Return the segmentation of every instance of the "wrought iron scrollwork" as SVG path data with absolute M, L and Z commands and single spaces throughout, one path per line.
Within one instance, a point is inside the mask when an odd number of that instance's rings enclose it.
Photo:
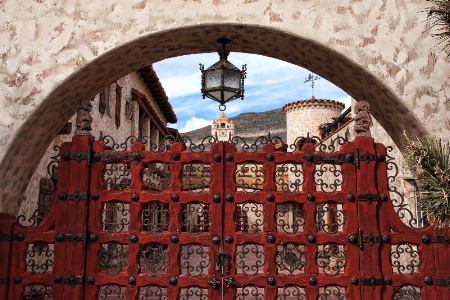
M 148 231 L 152 233 L 157 233 L 169 230 L 168 229 L 169 221 L 170 216 L 167 204 L 156 202 L 151 202 L 147 204 L 144 204 L 142 209 L 141 216 L 142 226 L 143 230 Z
M 141 273 L 148 273 L 152 275 L 157 275 L 167 273 L 167 269 L 169 264 L 169 256 L 167 246 L 159 244 L 152 243 L 150 244 L 142 245 L 139 257 L 139 264 Z
M 142 172 L 142 182 L 147 190 L 154 192 L 161 192 L 167 189 L 170 183 L 171 179 L 170 165 L 167 163 L 155 162 L 147 164 Z
M 127 246 L 117 243 L 102 244 L 102 249 L 99 254 L 99 263 L 102 271 L 112 275 L 115 275 L 125 270 L 128 263 L 128 259 Z
M 121 300 L 126 300 L 127 298 L 126 294 L 126 290 L 124 286 L 114 285 L 116 284 L 112 284 L 108 285 L 100 286 L 100 289 L 96 299 L 101 300 L 114 299 Z
M 149 299 L 160 300 L 168 300 L 166 288 L 163 288 L 159 286 L 155 285 L 150 285 L 148 286 L 140 287 L 139 292 L 138 300 L 145 300 Z
M 127 163 L 112 163 L 106 165 L 106 168 L 103 174 L 103 180 L 107 190 L 114 191 L 122 191 L 126 190 L 130 188 L 131 178 L 131 170 Z
M 328 203 L 318 204 L 316 209 L 317 231 L 322 231 L 329 234 L 338 232 L 340 228 L 344 225 L 345 221 L 345 217 L 342 208 L 342 204 L 338 204 L 331 202 L 326 202 Z
M 192 202 L 187 204 L 183 205 L 183 209 L 181 213 L 181 223 L 183 227 L 182 231 L 187 232 L 195 233 L 202 232 L 209 232 L 209 227 L 211 223 L 211 218 L 208 204 L 204 204 L 197 202 Z
M 292 243 L 288 243 L 283 245 L 278 245 L 275 259 L 276 263 L 279 273 L 286 273 L 292 275 L 304 272 L 304 268 L 306 265 L 306 256 L 304 252 L 304 245 L 300 245 Z
M 208 300 L 208 290 L 200 287 L 198 286 L 189 286 L 191 287 L 183 288 L 181 289 L 181 293 L 178 299 L 181 300 L 188 300 L 193 299 L 204 300 Z
M 241 190 L 247 193 L 255 192 L 261 190 L 262 190 L 265 178 L 264 177 L 264 172 L 263 165 L 258 163 L 250 162 L 246 162 L 235 166 L 237 167 L 234 176 L 235 181 L 237 190 Z
M 246 243 L 248 244 L 238 245 L 235 254 L 235 261 L 237 269 L 237 273 L 243 273 L 247 275 L 254 275 L 262 272 L 266 261 L 264 250 L 262 245 L 251 243 Z
M 238 136 L 234 136 L 231 140 L 230 142 L 236 145 L 237 148 L 244 152 L 249 153 L 253 153 L 262 149 L 265 144 L 272 144 L 276 145 L 278 144 L 282 145 L 282 148 L 287 148 L 286 144 L 283 141 L 283 139 L 277 136 L 271 136 L 269 132 L 267 136 L 261 136 L 251 140 L 246 141 L 244 138 Z
M 276 299 L 277 300 L 307 300 L 307 297 L 305 293 L 305 289 L 301 287 L 294 285 L 290 285 L 282 288 L 282 291 L 280 288 Z
M 212 144 L 213 144 L 219 141 L 216 138 L 212 136 L 208 136 L 204 138 L 197 144 L 194 143 L 189 137 L 185 136 L 184 135 L 181 139 L 183 144 L 185 145 L 187 151 L 188 151 L 196 153 L 200 153 L 204 151 L 209 150 Z
M 104 230 L 107 230 L 111 232 L 120 232 L 124 230 L 130 222 L 130 213 L 128 208 L 129 204 L 117 201 L 112 201 L 114 202 L 109 202 L 105 203 L 102 212 L 102 216 L 101 221 L 103 225 Z
M 181 269 L 182 274 L 188 274 L 192 276 L 198 276 L 207 273 L 207 270 L 210 264 L 209 247 L 198 244 L 190 244 L 186 246 L 182 246 L 180 257 L 180 261 Z
M 21 299 L 23 300 L 34 299 L 46 299 L 50 300 L 53 299 L 52 291 L 51 286 L 47 286 L 42 284 L 31 284 L 33 285 L 29 285 L 25 286 L 25 289 Z
M 332 244 L 327 244 L 322 246 L 319 246 L 319 250 L 316 258 L 318 267 L 322 270 L 319 270 L 325 273 L 325 274 L 334 276 L 338 274 L 343 271 L 346 264 L 346 258 L 345 253 L 342 245 Z
M 404 285 L 400 287 L 394 287 L 394 294 L 392 299 L 395 300 L 423 300 L 422 296 L 420 292 L 420 287 L 418 287 L 411 285 Z
M 212 178 L 211 170 L 209 164 L 198 162 L 194 162 L 183 165 L 182 176 L 182 181 L 183 187 L 181 188 L 185 191 L 198 192 L 202 192 L 209 189 Z
M 33 244 L 30 244 L 27 251 L 26 251 L 24 256 L 25 264 L 27 270 L 33 273 L 44 273 L 50 270 L 51 271 L 53 266 L 55 262 L 55 251 L 52 249 L 53 245 L 51 244 L 52 248 L 51 246 L 45 242 L 41 241 L 38 241 Z
M 302 170 L 302 165 L 289 162 L 284 163 L 276 165 L 275 176 L 275 182 L 277 186 L 277 190 L 285 192 L 295 192 L 302 191 L 303 184 L 304 180 L 304 173 Z
M 417 245 L 412 245 L 408 243 L 402 243 L 391 246 L 390 261 L 394 271 L 401 274 L 412 274 L 418 271 L 421 264 L 421 259 L 420 254 L 417 250 Z
M 255 299 L 256 300 L 265 300 L 264 289 L 253 285 L 248 285 L 241 288 L 238 288 L 237 293 L 235 297 L 236 300 Z
M 314 181 L 316 185 L 316 189 L 326 193 L 332 193 L 340 190 L 343 182 L 342 173 L 339 165 L 323 163 L 316 166 L 316 170 L 314 172 Z
M 281 203 L 277 204 L 276 211 L 276 217 L 277 231 L 287 233 L 295 233 L 302 230 L 305 223 L 305 218 L 303 210 L 303 204 L 292 202 Z
M 259 204 L 254 202 L 246 202 L 241 204 L 237 204 L 234 215 L 234 221 L 236 226 L 236 230 L 250 233 L 254 233 L 259 232 L 263 230 L 263 225 L 265 221 L 265 215 L 263 207 L 263 204 Z
M 319 293 L 318 300 L 346 300 L 347 298 L 345 292 L 345 288 L 343 287 L 335 286 L 332 285 L 324 287 L 322 291 L 319 290 Z
M 419 224 L 418 220 L 414 214 L 411 210 L 408 204 L 405 200 L 404 196 L 398 187 L 400 178 L 397 178 L 399 174 L 399 168 L 395 161 L 395 157 L 393 155 L 394 148 L 391 145 L 386 148 L 386 160 L 387 172 L 388 188 L 393 208 L 403 223 L 413 228 L 423 227 L 428 225 L 427 221 L 423 224 Z

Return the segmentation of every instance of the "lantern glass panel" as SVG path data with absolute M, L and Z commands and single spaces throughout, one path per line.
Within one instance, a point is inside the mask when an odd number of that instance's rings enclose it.
M 207 70 L 205 73 L 205 88 L 208 89 L 218 87 L 221 85 L 222 71 L 221 69 L 216 69 L 218 70 Z
M 209 95 L 218 101 L 222 100 L 221 99 L 221 91 L 215 91 L 213 92 L 208 92 Z
M 239 70 L 229 70 L 225 69 L 224 72 L 224 78 L 225 82 L 224 83 L 225 87 L 231 88 L 234 89 L 239 89 L 240 85 L 241 73 Z
M 228 91 L 224 91 L 224 101 L 227 101 L 234 97 L 237 93 Z

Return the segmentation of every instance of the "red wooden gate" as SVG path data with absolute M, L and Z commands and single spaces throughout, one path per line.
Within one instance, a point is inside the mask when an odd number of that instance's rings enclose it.
M 233 143 L 213 142 L 207 145 L 186 145 L 176 141 L 156 150 L 137 141 L 128 150 L 125 144 L 108 146 L 87 136 L 75 136 L 73 142 L 62 145 L 58 185 L 53 207 L 44 221 L 32 228 L 22 228 L 10 216 L 4 215 L 1 220 L 0 259 L 0 297 L 6 299 L 332 299 L 448 299 L 450 284 L 448 266 L 450 262 L 448 231 L 439 232 L 430 228 L 412 229 L 401 222 L 391 203 L 388 188 L 386 153 L 383 145 L 374 143 L 372 138 L 359 137 L 337 149 L 312 144 L 308 138 L 299 139 L 294 150 L 289 151 L 271 137 L 260 139 L 259 144 L 247 145 L 237 138 Z

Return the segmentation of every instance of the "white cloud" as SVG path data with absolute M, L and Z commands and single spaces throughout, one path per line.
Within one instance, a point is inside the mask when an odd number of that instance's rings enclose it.
M 194 117 L 192 117 L 188 120 L 187 120 L 183 128 L 179 130 L 182 133 L 190 131 L 201 128 L 212 124 L 212 120 L 208 120 L 200 118 Z

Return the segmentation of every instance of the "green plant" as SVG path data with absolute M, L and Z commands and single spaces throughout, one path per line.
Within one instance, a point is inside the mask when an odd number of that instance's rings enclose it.
M 420 193 L 419 208 L 423 210 L 431 222 L 438 227 L 448 227 L 450 224 L 450 145 L 444 143 L 440 140 L 432 139 L 424 139 L 422 140 L 416 139 L 409 142 L 409 145 L 406 147 L 405 158 L 407 166 L 415 173 L 421 186 Z
M 432 27 L 435 27 L 437 33 L 434 34 L 440 41 L 444 46 L 443 50 L 447 50 L 450 46 L 450 0 L 426 0 L 432 4 L 428 11 L 428 19 L 432 21 Z M 448 51 L 447 59 L 450 55 L 450 51 Z

